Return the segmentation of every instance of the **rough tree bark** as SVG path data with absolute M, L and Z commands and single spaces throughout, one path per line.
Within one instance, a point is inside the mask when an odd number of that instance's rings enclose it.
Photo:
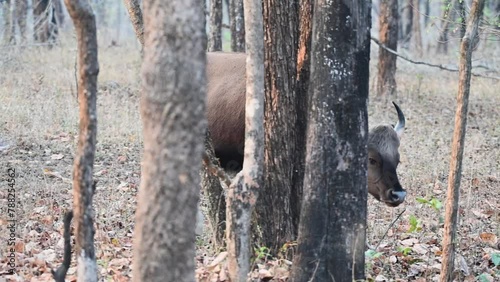
M 379 39 L 382 44 L 393 50 L 397 51 L 398 31 L 398 0 L 381 0 L 380 4 L 379 27 Z M 396 68 L 397 56 L 387 51 L 383 48 L 379 48 L 378 76 L 377 87 L 377 96 L 381 97 L 392 96 L 396 95 L 397 91 L 396 77 Z
M 269 248 L 274 254 L 284 243 L 295 239 L 298 220 L 292 217 L 291 197 L 294 185 L 293 180 L 296 167 L 294 160 L 295 155 L 299 149 L 296 149 L 296 137 L 300 135 L 296 130 L 297 119 L 297 104 L 296 81 L 297 63 L 293 58 L 297 58 L 298 34 L 298 1 L 285 1 L 263 0 L 266 78 L 265 83 L 266 90 L 265 107 L 265 183 L 261 198 L 258 203 L 257 216 L 262 238 L 261 245 Z
M 225 243 L 226 219 L 226 196 L 221 181 L 217 176 L 217 173 L 213 171 L 212 166 L 222 170 L 219 161 L 215 156 L 215 152 L 211 140 L 210 132 L 207 130 L 205 141 L 205 152 L 210 163 L 203 162 L 201 173 L 201 187 L 206 200 L 205 202 L 207 206 L 208 218 L 211 229 L 215 240 L 215 244 L 223 248 Z M 227 188 L 228 184 L 224 186 Z
M 244 13 L 243 0 L 230 0 L 230 4 L 229 8 L 230 14 L 229 20 L 230 18 L 231 42 L 231 50 L 234 52 L 245 52 L 245 36 L 244 17 Z
M 306 114 L 308 99 L 309 66 L 311 30 L 312 5 L 310 0 L 290 1 L 281 1 L 265 0 L 263 4 L 264 21 L 266 80 L 265 117 L 265 183 L 261 198 L 257 204 L 257 218 L 261 233 L 257 234 L 261 240 L 258 244 L 270 248 L 271 253 L 275 254 L 286 243 L 296 239 L 301 203 L 303 174 L 304 170 Z
M 222 28 L 222 0 L 211 0 L 210 13 L 210 32 L 208 50 L 211 51 L 222 51 L 222 34 L 221 36 Z
M 298 248 L 294 261 L 291 277 L 293 281 L 356 281 L 364 278 L 364 255 L 367 202 L 367 152 L 366 147 L 368 132 L 367 102 L 368 98 L 371 10 L 369 2 L 351 2 L 350 6 L 339 0 L 332 1 L 315 1 L 312 50 L 309 118 L 308 123 L 306 165 L 304 184 L 304 198 L 299 229 Z
M 144 55 L 142 71 L 143 85 L 140 109 L 143 122 L 144 150 L 141 186 L 139 190 L 134 245 L 133 281 L 194 281 L 195 255 L 195 226 L 199 193 L 201 156 L 204 149 L 203 143 L 206 127 L 205 113 L 206 79 L 206 52 L 205 17 L 202 4 L 195 0 L 178 0 L 164 1 L 150 0 L 144 2 Z
M 94 234 L 92 200 L 95 188 L 92 177 L 95 152 L 97 125 L 96 101 L 97 95 L 97 79 L 99 71 L 95 18 L 88 0 L 65 0 L 65 4 L 74 24 L 78 43 L 78 60 L 79 64 L 78 77 L 78 95 L 80 111 L 79 132 L 79 141 L 74 163 L 73 180 L 73 191 L 75 230 L 77 269 L 79 281 L 97 281 L 97 269 L 94 245 Z
M 245 141 L 243 169 L 236 176 L 228 190 L 227 205 L 227 236 L 228 258 L 228 271 L 231 281 L 247 281 L 250 270 L 251 243 L 251 234 L 250 230 L 252 213 L 256 203 L 259 191 L 263 184 L 264 154 L 264 55 L 262 5 L 261 0 L 244 0 L 246 54 L 246 95 L 245 118 Z
M 15 23 L 14 19 L 15 1 L 9 0 L 5 0 L 2 4 L 1 2 L 3 12 L 2 10 L 4 20 L 4 24 L 3 41 L 5 45 L 11 44 L 15 43 Z
M 137 37 L 142 47 L 144 47 L 144 28 L 142 12 L 139 1 L 137 0 L 124 0 L 125 5 L 129 14 L 130 19 Z
M 459 88 L 457 98 L 457 107 L 455 117 L 455 124 L 452 145 L 452 149 L 448 181 L 443 244 L 443 258 L 440 279 L 441 282 L 447 282 L 452 280 L 455 252 L 455 241 L 457 229 L 457 222 L 460 192 L 460 185 L 463 153 L 465 144 L 465 139 L 471 75 L 471 63 L 473 48 L 473 42 L 478 32 L 479 23 L 483 12 L 485 0 L 474 0 L 472 4 L 471 11 L 467 25 L 466 33 L 461 42 L 459 73 Z

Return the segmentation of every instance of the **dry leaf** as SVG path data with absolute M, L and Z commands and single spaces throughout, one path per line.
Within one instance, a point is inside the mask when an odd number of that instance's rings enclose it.
M 479 236 L 482 242 L 486 243 L 493 246 L 497 243 L 498 239 L 496 235 L 492 233 L 481 233 Z
M 51 154 L 51 159 L 54 160 L 60 160 L 64 158 L 64 155 L 62 154 L 53 154 L 52 156 Z

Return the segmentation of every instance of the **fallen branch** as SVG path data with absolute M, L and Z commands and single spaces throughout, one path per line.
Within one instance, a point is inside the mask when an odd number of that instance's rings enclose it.
M 379 242 L 374 249 L 376 251 L 386 236 L 389 230 L 394 224 L 401 216 L 406 210 L 405 208 L 402 212 L 397 215 L 397 216 L 391 223 L 386 230 L 384 234 L 380 240 Z
M 63 261 L 62 265 L 57 268 L 57 270 L 51 270 L 53 277 L 56 282 L 65 282 L 65 277 L 70 266 L 71 260 L 71 240 L 70 227 L 71 221 L 73 217 L 73 211 L 68 211 L 64 217 L 64 250 Z
M 405 56 L 392 49 L 389 48 L 383 44 L 377 39 L 371 36 L 371 40 L 377 44 L 379 46 L 387 51 L 404 60 L 414 64 L 421 65 L 425 65 L 430 67 L 439 68 L 439 69 L 451 72 L 459 72 L 458 68 L 449 68 L 440 64 L 435 64 L 429 63 L 422 61 L 416 61 Z M 500 80 L 500 77 L 492 76 L 487 76 L 480 74 L 476 73 L 472 73 L 473 76 L 487 78 L 491 79 Z

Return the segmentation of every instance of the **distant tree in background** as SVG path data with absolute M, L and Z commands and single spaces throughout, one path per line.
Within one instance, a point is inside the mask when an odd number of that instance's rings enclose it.
M 244 13 L 243 0 L 230 0 L 229 7 L 229 11 L 230 15 L 229 17 L 230 21 L 231 41 L 231 50 L 234 52 L 245 52 L 245 40 L 244 17 Z
M 411 43 L 412 48 L 414 48 L 416 54 L 420 57 L 423 55 L 422 36 L 421 34 L 420 19 L 421 12 L 419 7 L 420 1 L 421 0 L 410 0 L 409 3 L 409 9 L 413 9 L 411 21 L 412 19 L 412 32 L 410 36 L 412 45 Z
M 210 32 L 208 42 L 208 51 L 222 51 L 222 27 L 223 9 L 222 0 L 211 0 L 210 11 Z
M 380 3 L 379 26 L 379 39 L 382 44 L 391 49 L 397 51 L 398 35 L 398 0 L 381 0 Z M 381 97 L 388 96 L 392 96 L 397 93 L 396 76 L 396 67 L 397 57 L 383 48 L 379 48 L 378 65 L 377 96 Z

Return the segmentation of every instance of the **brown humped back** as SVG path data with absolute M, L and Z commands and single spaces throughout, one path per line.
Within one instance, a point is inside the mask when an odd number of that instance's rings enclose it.
M 229 161 L 233 160 L 238 162 L 242 162 L 243 156 L 245 113 L 245 61 L 246 55 L 243 53 L 208 52 L 207 57 L 207 111 L 208 127 L 211 133 L 214 148 L 223 165 Z

